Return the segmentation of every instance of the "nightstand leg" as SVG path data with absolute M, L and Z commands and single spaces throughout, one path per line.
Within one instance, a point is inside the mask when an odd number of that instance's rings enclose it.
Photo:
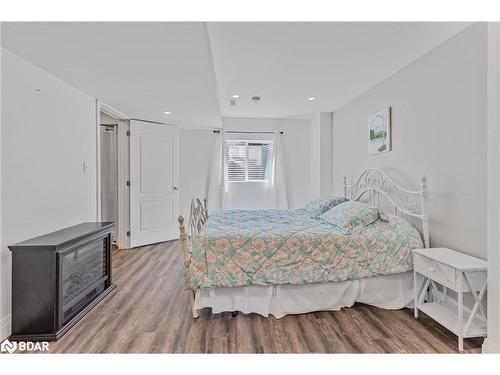
M 419 292 L 418 287 L 418 279 L 417 274 L 414 270 L 413 274 L 414 276 L 414 289 L 413 287 L 414 295 L 414 317 L 417 318 L 418 318 L 418 296 Z
M 458 348 L 461 353 L 463 350 L 463 302 L 462 281 L 463 275 L 462 277 L 462 272 L 459 272 L 458 283 L 458 317 L 458 332 L 459 330 L 458 339 Z

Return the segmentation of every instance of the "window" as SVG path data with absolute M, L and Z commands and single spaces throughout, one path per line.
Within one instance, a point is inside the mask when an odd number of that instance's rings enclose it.
M 225 155 L 226 169 L 225 167 L 226 179 L 229 182 L 270 181 L 272 176 L 273 142 L 269 141 L 230 140 L 226 141 Z

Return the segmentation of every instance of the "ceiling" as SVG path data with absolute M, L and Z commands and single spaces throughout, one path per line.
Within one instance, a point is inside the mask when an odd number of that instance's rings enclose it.
M 221 127 L 222 123 L 210 53 L 208 49 L 206 24 L 185 22 L 179 23 L 167 22 L 155 23 L 139 22 L 69 23 L 2 23 L 2 45 L 13 52 L 130 117 L 187 126 L 198 126 Z M 164 111 L 170 111 L 171 115 L 165 115 Z
M 222 113 L 231 117 L 308 117 L 313 113 L 335 110 L 371 87 L 417 59 L 471 24 L 465 23 L 402 23 L 372 22 L 368 23 L 344 22 L 315 23 L 311 22 L 286 23 L 267 23 L 209 23 L 208 28 L 212 47 Z M 230 106 L 229 101 L 234 92 L 240 96 L 236 106 Z M 250 98 L 255 95 L 261 96 L 261 101 L 256 105 Z M 308 101 L 308 97 L 316 97 L 315 101 Z
M 220 127 L 223 117 L 308 117 L 317 112 L 335 110 L 470 25 L 466 23 L 358 23 L 344 22 L 312 23 L 308 22 L 288 23 L 273 22 L 227 23 L 173 22 L 143 23 L 139 22 L 104 23 L 2 23 L 2 46 L 130 117 L 194 127 Z M 240 95 L 234 107 L 229 104 L 232 94 Z M 254 103 L 250 98 L 256 95 L 261 97 L 260 103 Z M 310 102 L 307 97 L 316 97 Z

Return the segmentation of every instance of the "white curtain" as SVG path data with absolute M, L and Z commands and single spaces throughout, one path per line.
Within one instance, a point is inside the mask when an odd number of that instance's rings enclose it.
M 226 135 L 225 130 L 221 129 L 219 133 L 214 135 L 214 145 L 210 167 L 209 179 L 207 197 L 207 205 L 209 213 L 216 211 L 225 207 L 224 203 L 225 199 L 227 182 L 225 180 L 224 165 L 225 167 L 224 158 L 224 148 Z
M 270 185 L 271 190 L 274 195 L 275 200 L 276 208 L 281 209 L 288 209 L 288 202 L 286 182 L 286 177 L 284 160 L 283 153 L 282 136 L 278 130 L 274 135 L 273 146 L 273 174 Z

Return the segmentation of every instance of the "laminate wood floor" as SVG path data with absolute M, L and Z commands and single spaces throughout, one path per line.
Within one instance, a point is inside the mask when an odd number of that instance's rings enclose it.
M 58 341 L 50 344 L 50 351 L 54 353 L 457 353 L 457 337 L 427 317 L 414 319 L 410 309 L 391 311 L 360 304 L 334 312 L 322 312 L 286 316 L 280 319 L 262 317 L 256 314 L 239 314 L 234 316 L 230 313 L 212 315 L 210 309 L 203 309 L 197 321 L 192 319 L 189 293 L 183 288 L 183 268 L 180 240 L 129 250 L 118 250 L 113 253 L 113 278 L 118 287 L 64 336 Z M 480 352 L 482 339 L 465 339 L 465 352 Z

